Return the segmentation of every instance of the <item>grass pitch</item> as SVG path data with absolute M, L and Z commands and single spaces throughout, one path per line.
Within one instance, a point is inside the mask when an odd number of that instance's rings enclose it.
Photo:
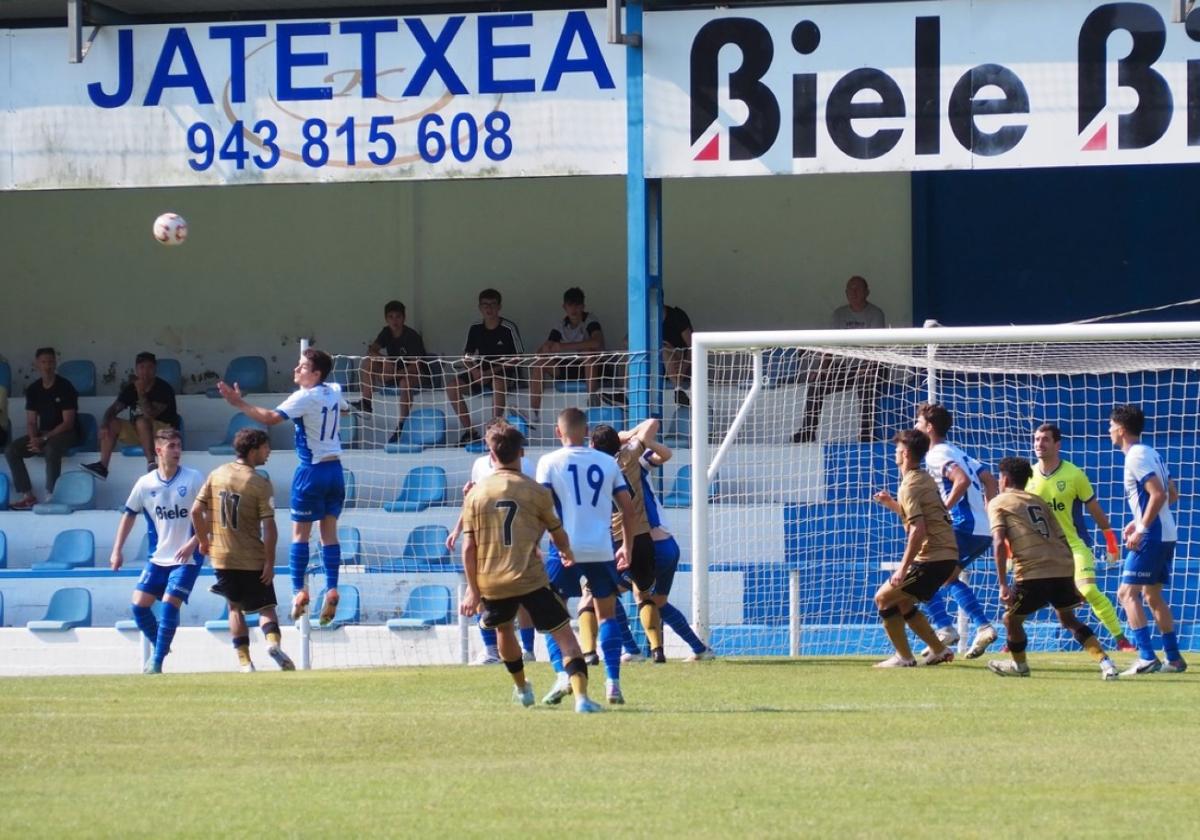
M 1000 679 L 976 663 L 881 673 L 857 659 L 748 660 L 625 666 L 622 683 L 630 704 L 596 716 L 575 715 L 569 705 L 528 710 L 509 705 L 510 684 L 502 668 L 416 668 L 369 671 L 6 679 L 0 685 L 0 837 L 127 836 L 595 836 L 696 837 L 763 836 L 1045 837 L 1186 836 L 1195 831 L 1194 807 L 1200 779 L 1197 675 L 1190 673 L 1104 683 L 1084 655 L 1033 656 L 1031 679 Z M 553 682 L 548 664 L 529 669 L 539 697 Z

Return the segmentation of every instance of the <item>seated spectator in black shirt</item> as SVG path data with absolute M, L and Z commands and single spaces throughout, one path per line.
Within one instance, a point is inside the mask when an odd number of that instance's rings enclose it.
M 363 360 L 361 371 L 361 400 L 352 403 L 352 407 L 366 413 L 373 413 L 372 393 L 375 388 L 386 387 L 396 388 L 399 393 L 399 406 L 398 423 L 390 442 L 397 441 L 411 409 L 415 391 L 421 387 L 422 380 L 429 378 L 428 363 L 419 361 L 428 355 L 420 334 L 406 325 L 406 307 L 401 301 L 391 300 L 384 307 L 386 325 L 368 346 L 368 357 Z
M 154 353 L 142 352 L 136 356 L 134 378 L 120 389 L 116 399 L 106 411 L 100 424 L 100 460 L 83 467 L 101 479 L 107 479 L 109 462 L 117 444 L 132 445 L 140 444 L 147 459 L 148 469 L 153 470 L 157 468 L 154 447 L 154 434 L 159 430 L 169 428 L 178 429 L 180 420 L 177 410 L 175 392 L 169 384 L 156 376 L 157 362 Z M 125 409 L 129 409 L 129 420 L 119 416 Z
M 77 423 L 78 397 L 75 387 L 67 380 L 56 374 L 57 361 L 55 349 L 45 346 L 36 351 L 34 363 L 41 377 L 29 385 L 25 391 L 27 426 L 27 434 L 12 441 L 6 448 L 6 457 L 16 490 L 22 497 L 10 507 L 15 510 L 30 510 L 37 502 L 24 460 L 38 455 L 44 456 L 46 463 L 46 490 L 51 493 L 61 472 L 61 462 L 66 450 L 79 442 Z
M 536 350 L 540 354 L 590 354 L 605 350 L 604 338 L 601 326 L 591 313 L 585 311 L 585 294 L 579 287 L 572 287 L 564 293 L 562 307 L 566 314 L 551 330 L 546 341 Z M 558 359 L 535 362 L 530 377 L 530 392 L 531 424 L 538 425 L 545 380 L 548 376 L 573 379 L 586 378 L 590 404 L 598 404 L 600 364 L 598 359 Z
M 667 377 L 675 387 L 676 403 L 685 406 L 691 405 L 689 395 L 691 358 L 690 354 L 692 330 L 692 325 L 686 312 L 680 308 L 664 305 L 663 310 L 662 338 L 663 344 L 663 359 Z
M 465 370 L 457 375 L 447 386 L 447 396 L 457 415 L 463 431 L 460 443 L 466 444 L 481 437 L 481 431 L 472 425 L 464 394 L 477 394 L 490 385 L 493 391 L 493 417 L 503 417 L 508 386 L 506 379 L 517 372 L 514 366 L 493 365 L 489 360 L 497 357 L 518 355 L 524 352 L 518 328 L 514 323 L 500 316 L 502 298 L 499 291 L 490 288 L 479 292 L 478 304 L 482 319 L 470 327 L 463 353 L 467 357 Z

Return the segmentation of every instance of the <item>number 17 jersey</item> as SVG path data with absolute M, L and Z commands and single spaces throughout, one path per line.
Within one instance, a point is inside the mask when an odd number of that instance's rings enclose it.
M 568 446 L 541 457 L 537 466 L 536 481 L 552 490 L 556 509 L 569 538 L 576 563 L 612 562 L 614 556 L 610 528 L 614 493 L 619 490 L 630 491 L 614 457 L 584 446 Z

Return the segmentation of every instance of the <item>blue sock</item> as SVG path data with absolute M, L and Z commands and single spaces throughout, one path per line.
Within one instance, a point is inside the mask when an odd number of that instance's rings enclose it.
M 161 620 L 159 621 L 154 653 L 154 659 L 160 666 L 168 653 L 180 621 L 180 608 L 164 601 L 162 609 Z
M 294 594 L 300 592 L 305 586 L 307 569 L 309 560 L 309 546 L 307 542 L 293 542 L 290 547 L 289 560 L 289 570 Z
M 1181 655 L 1179 650 L 1176 632 L 1162 633 L 1163 648 L 1165 656 L 1168 661 L 1177 661 L 1181 659 Z
M 991 622 L 971 587 L 959 579 L 946 586 L 959 608 L 965 611 L 977 625 L 987 625 Z
M 620 675 L 620 660 L 622 644 L 621 633 L 618 619 L 612 618 L 600 622 L 599 629 L 599 645 L 603 653 L 605 671 L 608 679 L 618 680 Z
M 925 610 L 930 622 L 935 629 L 939 629 L 952 626 L 953 623 L 947 611 L 945 603 L 945 587 L 937 591 L 934 595 L 925 605 Z
M 552 636 L 546 635 L 546 642 L 550 661 L 555 672 L 560 674 L 565 672 L 561 650 Z
M 1137 647 L 1140 658 L 1144 660 L 1154 660 L 1156 656 L 1151 640 L 1151 632 L 1148 625 L 1141 628 L 1132 630 L 1132 634 L 1134 642 Z
M 614 600 L 615 608 L 615 620 L 618 624 L 618 629 L 620 633 L 620 643 L 624 650 L 629 653 L 636 654 L 641 652 L 634 637 L 629 624 L 628 616 L 624 608 L 621 598 L 619 597 Z
M 660 615 L 664 623 L 668 626 L 691 647 L 693 653 L 702 653 L 705 649 L 705 645 L 696 635 L 684 615 L 673 605 L 668 602 L 659 608 Z
M 490 649 L 497 649 L 497 634 L 496 630 L 480 626 L 479 628 L 482 641 L 485 646 Z
M 535 640 L 535 629 L 531 627 L 522 627 L 519 631 L 520 638 L 522 647 L 524 651 L 533 652 Z
M 338 586 L 339 574 L 341 561 L 340 544 L 336 544 L 322 546 L 322 561 L 326 582 L 327 589 L 333 589 Z
M 139 629 L 152 645 L 156 643 L 158 631 L 158 623 L 150 607 L 144 607 L 133 605 L 131 609 L 135 623 Z

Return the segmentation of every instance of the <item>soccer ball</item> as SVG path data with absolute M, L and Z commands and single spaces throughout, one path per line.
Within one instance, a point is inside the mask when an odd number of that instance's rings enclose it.
M 169 212 L 157 217 L 153 225 L 153 235 L 160 243 L 169 246 L 181 245 L 187 239 L 188 229 L 186 220 L 177 214 Z

